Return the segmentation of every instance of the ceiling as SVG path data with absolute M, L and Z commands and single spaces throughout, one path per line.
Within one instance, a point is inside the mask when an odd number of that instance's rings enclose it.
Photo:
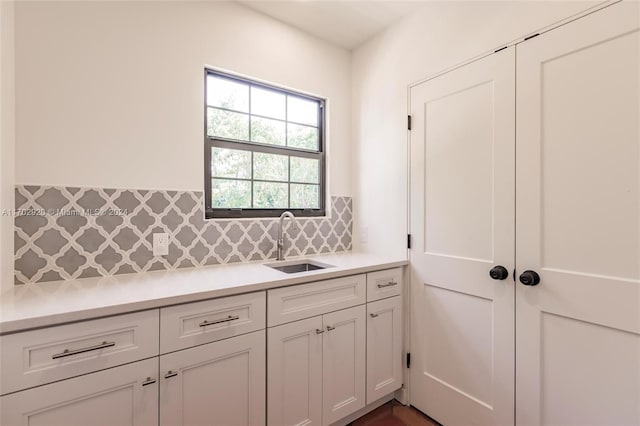
M 350 50 L 356 47 L 391 25 L 424 5 L 423 1 L 363 0 L 290 0 L 286 1 L 258 0 L 237 0 L 242 4 L 336 45 Z

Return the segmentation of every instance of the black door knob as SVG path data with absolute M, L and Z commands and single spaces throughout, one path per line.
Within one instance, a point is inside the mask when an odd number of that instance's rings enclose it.
M 508 278 L 509 274 L 508 270 L 504 267 L 500 265 L 493 267 L 490 271 L 490 277 L 495 280 L 503 280 L 507 278 Z
M 528 270 L 522 273 L 519 278 L 520 281 L 523 285 L 532 286 L 538 285 L 540 282 L 540 278 L 539 274 L 534 271 Z

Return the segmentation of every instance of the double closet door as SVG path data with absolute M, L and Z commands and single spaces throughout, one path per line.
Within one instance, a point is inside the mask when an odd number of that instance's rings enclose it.
M 445 425 L 640 425 L 640 12 L 638 2 L 622 2 L 608 7 L 415 86 L 411 90 L 411 253 L 411 348 L 410 403 Z

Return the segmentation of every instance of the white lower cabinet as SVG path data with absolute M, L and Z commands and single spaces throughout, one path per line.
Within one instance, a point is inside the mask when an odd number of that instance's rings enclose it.
M 137 426 L 150 426 L 158 424 L 158 362 L 157 357 L 117 367 L 6 395 L 1 398 L 2 408 L 0 423 L 4 426 L 100 426 L 106 425 Z
M 398 389 L 402 383 L 401 337 L 402 331 L 401 296 L 389 296 L 399 293 L 401 270 L 391 270 L 367 276 L 363 274 L 260 292 L 63 325 L 2 336 L 2 374 L 0 378 L 0 425 L 5 426 L 250 426 L 329 425 L 340 421 Z M 366 303 L 366 281 L 374 290 L 373 301 Z M 272 302 L 267 312 L 266 299 Z
M 400 388 L 403 382 L 402 371 L 402 337 L 403 329 L 402 302 L 400 296 L 395 296 L 367 304 L 367 405 Z
M 266 384 L 265 369 L 265 330 L 255 332 L 174 352 L 160 356 L 160 426 L 210 425 L 239 426 L 250 426 L 265 425 L 265 388 Z
M 269 426 L 308 425 L 328 425 L 364 407 L 365 403 L 365 345 L 366 339 L 365 306 L 362 305 L 278 326 L 268 329 L 268 422 Z

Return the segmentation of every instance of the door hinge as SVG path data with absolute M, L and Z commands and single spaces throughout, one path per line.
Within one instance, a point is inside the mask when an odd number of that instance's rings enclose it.
M 408 115 L 408 119 L 407 124 L 408 130 L 411 130 L 412 128 L 412 116 L 410 115 Z
M 408 234 L 407 237 L 407 248 L 410 249 L 411 249 L 411 234 Z
M 411 353 L 408 352 L 406 355 L 406 364 L 407 368 L 410 368 L 411 362 Z
M 539 33 L 535 33 L 535 34 L 530 35 L 526 37 L 525 37 L 523 41 L 526 41 L 536 37 L 540 35 Z

